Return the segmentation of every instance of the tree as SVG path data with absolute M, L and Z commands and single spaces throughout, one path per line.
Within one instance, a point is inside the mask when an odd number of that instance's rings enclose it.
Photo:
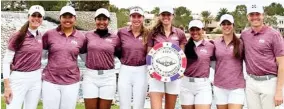
M 229 14 L 229 12 L 227 8 L 220 8 L 219 12 L 218 12 L 216 17 L 215 20 L 218 21 L 220 20 L 221 16 L 225 14 Z
M 120 8 L 118 12 L 116 12 L 117 18 L 117 22 L 118 28 L 120 28 L 126 26 L 128 21 L 129 21 L 129 9 L 121 8 L 121 10 Z
M 154 10 L 153 10 L 149 13 L 154 14 L 157 16 L 159 13 L 159 9 L 160 11 L 159 7 L 155 7 Z
M 246 6 L 244 5 L 240 5 L 236 6 L 236 9 L 231 13 L 234 18 L 235 21 L 234 22 L 235 29 L 237 33 L 239 33 L 246 27 L 248 23 L 246 13 L 247 13 L 246 10 Z
M 111 4 L 109 7 L 110 12 L 119 12 L 119 8 L 114 5 Z
M 202 11 L 201 14 L 203 20 L 201 21 L 203 21 L 205 25 L 204 28 L 206 32 L 207 30 L 208 24 L 213 20 L 213 16 L 212 18 L 211 13 L 210 11 Z
M 273 16 L 271 16 L 265 15 L 264 18 L 264 22 L 265 24 L 273 27 L 276 28 L 278 23 L 277 22 L 277 18 Z
M 76 7 L 76 10 L 81 11 L 95 11 L 100 8 L 109 8 L 109 1 L 99 1 L 101 0 L 93 1 L 79 0 L 77 1 L 73 1 L 71 2 L 75 5 L 73 6 Z
M 191 11 L 189 10 L 185 7 L 182 6 L 175 9 L 175 14 L 174 25 L 179 26 L 181 26 L 186 27 L 190 20 L 192 20 Z
M 264 10 L 267 15 L 271 16 L 275 15 L 279 15 L 284 16 L 284 9 L 282 5 L 283 4 L 272 2 L 274 3 L 272 3 L 268 6 L 264 7 Z
M 67 0 L 63 0 L 61 1 L 26 1 L 27 7 L 29 8 L 33 5 L 40 5 L 44 7 L 45 11 L 59 11 L 64 5 L 65 7 L 68 2 Z

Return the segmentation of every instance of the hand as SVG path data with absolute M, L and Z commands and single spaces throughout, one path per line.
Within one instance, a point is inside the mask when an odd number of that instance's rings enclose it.
M 185 76 L 183 74 L 179 76 L 178 79 L 180 79 Z
M 11 88 L 5 88 L 4 95 L 5 102 L 6 104 L 10 104 L 11 100 L 12 100 L 13 96 Z
M 282 91 L 276 91 L 274 98 L 275 106 L 278 106 L 282 104 L 283 102 L 283 98 Z

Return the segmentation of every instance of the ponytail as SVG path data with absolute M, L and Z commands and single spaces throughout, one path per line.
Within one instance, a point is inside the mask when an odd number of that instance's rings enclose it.
M 197 60 L 198 59 L 197 52 L 196 54 L 194 47 L 195 49 L 195 45 L 193 39 L 194 38 L 190 38 L 188 42 L 185 46 L 185 51 L 184 52 L 187 58 L 187 59 L 192 60 Z
M 19 33 L 17 37 L 16 35 L 15 43 L 15 47 L 13 47 L 17 50 L 19 50 L 21 47 L 23 43 L 27 32 L 29 27 L 29 21 L 27 21 L 21 28 L 19 31 Z
M 240 46 L 240 39 L 235 35 L 237 34 L 233 33 L 233 41 L 232 39 L 233 45 L 234 46 L 233 53 L 235 58 L 241 59 L 241 55 Z

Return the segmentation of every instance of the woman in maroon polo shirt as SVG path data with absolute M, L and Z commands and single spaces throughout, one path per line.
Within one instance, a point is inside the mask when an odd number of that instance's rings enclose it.
M 179 46 L 183 51 L 185 43 L 187 42 L 184 31 L 180 30 L 180 29 L 175 27 L 172 25 L 172 21 L 174 17 L 174 13 L 173 8 L 165 7 L 161 7 L 160 10 L 159 19 L 157 23 L 151 31 L 149 36 L 147 45 L 148 47 L 148 52 L 156 44 L 164 42 L 170 42 L 174 44 Z M 149 88 L 151 103 L 151 108 L 154 109 L 162 109 L 162 101 L 164 94 L 165 96 L 165 109 L 174 109 L 175 107 L 176 100 L 177 96 L 180 92 L 180 79 L 170 82 L 164 83 L 166 82 L 159 81 L 153 78 L 151 78 L 149 84 Z
M 244 90 L 245 86 L 245 80 L 243 74 L 243 66 L 242 68 L 243 59 L 242 52 L 243 48 L 243 44 L 241 40 L 235 35 L 234 30 L 234 20 L 232 15 L 226 14 L 222 16 L 221 17 L 220 23 L 222 30 L 223 36 L 220 38 L 214 41 L 215 48 L 216 66 L 215 70 L 214 87 L 213 87 L 215 99 L 217 106 L 218 109 L 242 109 L 244 102 L 245 98 L 245 94 Z
M 101 8 L 96 11 L 95 16 L 96 29 L 94 31 L 90 31 L 86 33 L 87 44 L 86 57 L 86 63 L 87 71 L 83 75 L 83 81 L 82 85 L 83 89 L 83 95 L 85 103 L 85 109 L 111 109 L 112 100 L 114 99 L 116 90 L 116 83 L 115 64 L 114 57 L 115 59 L 115 49 L 120 46 L 119 39 L 116 34 L 111 33 L 108 27 L 110 20 L 110 15 L 109 11 L 103 8 Z
M 145 57 L 146 57 L 147 50 L 146 41 L 147 43 L 148 30 L 143 26 L 144 16 L 144 12 L 141 7 L 133 7 L 130 11 L 130 17 L 131 25 L 123 28 L 118 31 L 118 36 L 120 39 L 121 46 L 122 52 L 121 63 L 122 63 L 119 74 L 118 86 L 120 106 L 121 109 L 131 109 L 132 93 L 133 95 L 133 109 L 143 109 L 146 96 L 146 92 L 148 87 L 148 83 L 146 66 L 146 61 Z
M 5 90 L 4 95 L 5 103 L 7 104 L 6 109 L 21 109 L 24 101 L 24 109 L 36 109 L 38 104 L 38 100 L 40 99 L 42 80 L 41 82 L 42 69 L 40 69 L 41 65 L 42 46 L 41 41 L 41 35 L 39 31 L 38 32 L 38 28 L 42 23 L 44 14 L 45 14 L 43 7 L 38 5 L 31 6 L 28 12 L 28 20 L 21 28 L 21 29 L 12 36 L 9 41 L 8 46 L 3 63 L 3 68 L 4 84 Z
M 70 6 L 65 6 L 61 8 L 59 20 L 60 18 L 60 24 L 57 28 L 47 31 L 43 36 L 43 48 L 48 51 L 48 62 L 46 66 L 43 71 L 43 84 L 42 88 L 43 108 L 46 109 L 75 109 L 78 96 L 79 89 L 80 73 L 79 68 L 77 63 L 77 59 L 79 54 L 84 52 L 84 46 L 85 38 L 83 34 L 79 30 L 75 29 L 76 15 L 75 9 Z
M 213 56 L 214 52 L 214 45 L 208 41 L 204 39 L 203 32 L 203 23 L 199 20 L 192 20 L 189 24 L 189 30 L 191 38 L 189 40 L 185 47 L 185 54 L 187 58 L 187 67 L 185 73 L 184 71 L 184 76 L 182 79 L 180 96 L 182 108 L 185 109 L 210 109 L 212 101 L 212 92 L 211 83 L 208 78 L 209 78 L 210 64 L 211 57 Z

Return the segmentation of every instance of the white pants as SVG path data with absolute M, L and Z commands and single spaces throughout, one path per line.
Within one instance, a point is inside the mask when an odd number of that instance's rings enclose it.
M 244 88 L 235 89 L 233 90 L 229 90 L 217 87 L 218 86 L 214 86 L 213 88 L 214 92 L 214 97 L 217 105 L 221 105 L 234 104 L 238 104 L 243 105 L 245 101 L 245 93 Z
M 249 76 L 248 77 L 246 81 L 246 93 L 247 99 L 248 109 L 275 109 L 274 98 L 276 87 L 277 78 L 272 78 L 271 80 L 261 81 L 257 81 L 255 80 Z
M 90 69 L 87 68 L 86 72 L 84 72 L 83 77 L 82 90 L 83 88 L 83 98 L 99 98 L 107 100 L 113 100 L 115 96 L 116 88 L 116 78 L 115 69 L 109 70 L 103 70 L 102 74 L 99 73 L 98 70 L 94 70 Z
M 118 82 L 119 99 L 120 103 L 120 108 L 123 109 L 131 109 L 131 105 L 132 93 L 133 95 L 133 109 L 143 109 L 146 96 L 146 92 L 148 87 L 146 65 L 142 66 L 133 66 L 121 65 Z
M 189 77 L 183 77 L 182 80 L 181 87 L 181 91 L 180 95 L 181 103 L 182 105 L 186 105 L 203 104 L 211 104 L 212 102 L 212 89 L 210 80 L 206 78 L 198 78 L 195 80 L 200 80 L 202 79 L 204 81 L 195 82 L 191 82 L 189 81 Z
M 75 109 L 78 96 L 79 90 L 79 82 L 69 85 L 59 85 L 55 84 L 45 81 L 43 81 L 42 92 L 43 105 L 43 109 Z
M 13 96 L 11 101 L 9 105 L 7 104 L 6 108 L 9 109 L 22 109 L 22 105 L 24 101 L 24 105 L 23 108 L 26 109 L 36 109 L 40 98 L 41 92 L 42 78 L 41 80 L 42 74 L 42 69 L 41 69 L 30 72 L 25 72 L 13 71 L 10 76 L 9 81 L 10 81 L 10 85 L 12 92 Z
M 150 78 L 149 85 L 149 92 L 158 92 L 170 94 L 177 95 L 180 93 L 180 84 L 181 80 L 179 79 L 176 80 L 171 82 L 165 82 L 159 81 L 154 78 Z

